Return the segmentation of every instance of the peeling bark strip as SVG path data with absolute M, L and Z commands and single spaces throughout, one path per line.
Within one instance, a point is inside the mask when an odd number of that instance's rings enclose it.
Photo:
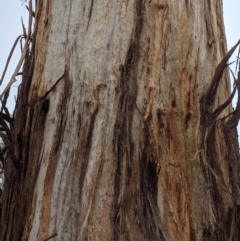
M 126 0 L 118 1 L 74 1 L 70 4 L 63 0 L 37 1 L 36 20 L 32 49 L 26 58 L 23 73 L 23 81 L 19 94 L 13 132 L 10 137 L 13 144 L 13 155 L 18 159 L 19 167 L 15 168 L 9 155 L 6 165 L 6 180 L 2 199 L 3 207 L 1 217 L 0 240 L 12 241 L 29 240 L 95 240 L 114 240 L 163 241 L 182 240 L 187 241 L 202 240 L 211 241 L 224 240 L 239 241 L 239 196 L 239 174 L 236 168 L 239 164 L 239 153 L 235 127 L 239 117 L 239 105 L 234 113 L 229 106 L 234 95 L 239 89 L 239 79 L 235 82 L 234 90 L 231 95 L 229 78 L 224 71 L 228 60 L 237 45 L 226 55 L 222 16 L 222 3 L 216 0 L 192 1 L 163 0 L 159 1 Z M 214 69 L 220 61 L 214 75 Z
M 42 159 L 44 130 L 49 107 L 49 100 L 47 98 L 50 93 L 56 86 L 63 77 L 62 75 L 51 88 L 41 97 L 36 97 L 29 94 L 33 76 L 34 61 L 33 57 L 35 42 L 33 38 L 32 47 L 32 52 L 29 48 L 27 51 L 23 68 L 23 77 L 17 102 L 14 126 L 13 128 L 11 141 L 14 154 L 9 153 L 8 155 L 10 160 L 6 165 L 5 188 L 6 192 L 2 202 L 7 204 L 3 209 L 1 219 L 1 227 L 0 240 L 26 240 L 29 235 L 29 228 L 31 227 L 32 207 L 32 202 L 34 199 L 34 189 Z M 12 205 L 8 205 L 12 202 Z
M 240 39 L 235 46 L 226 54 L 219 64 L 216 69 L 213 77 L 209 87 L 208 88 L 206 92 L 207 93 L 203 95 L 202 100 L 201 102 L 204 103 L 204 104 L 201 110 L 210 112 L 214 103 L 214 102 L 219 84 L 223 74 L 223 72 L 227 66 L 227 63 L 233 53 L 239 45 L 240 43 Z M 217 111 L 213 112 L 215 113 L 214 117 L 216 118 L 221 112 L 223 110 L 225 109 L 225 105 L 223 105 L 221 110 L 218 107 Z
M 2 235 L 3 239 L 18 240 L 24 239 L 29 235 L 28 232 L 31 222 L 30 216 L 32 215 L 31 204 L 33 200 L 33 193 L 42 159 L 42 152 L 44 151 L 43 144 L 45 125 L 46 120 L 49 109 L 49 100 L 46 98 L 63 77 L 62 75 L 51 88 L 47 91 L 43 97 L 31 101 L 27 111 L 24 109 L 18 109 L 16 115 L 16 120 L 13 132 L 13 141 L 15 149 L 14 157 L 18 161 L 17 166 L 17 170 L 13 168 L 13 164 L 16 169 L 15 162 L 7 164 L 6 169 L 7 177 L 13 178 L 18 181 L 16 183 L 12 182 L 7 179 L 6 180 L 8 187 L 11 191 L 7 193 L 12 198 L 19 201 L 19 203 L 8 207 L 4 210 L 8 218 L 3 227 L 1 235 Z M 24 103 L 25 99 L 24 96 L 26 88 L 21 87 L 19 99 L 20 103 Z M 23 124 L 21 118 L 26 119 L 27 127 L 25 131 L 21 129 Z M 31 70 L 29 70 L 27 78 L 31 78 Z M 27 60 L 24 64 L 30 64 Z M 13 232 L 8 228 L 13 228 L 14 232 Z M 14 224 L 13 227 L 9 224 Z M 18 185 L 22 183 L 22 186 Z M 27 82 L 27 80 L 23 79 Z
M 26 178 L 28 160 L 27 159 L 29 149 L 28 147 L 30 143 L 28 143 L 29 139 L 28 139 L 31 126 L 26 128 L 24 134 L 24 126 L 27 122 L 27 110 L 29 109 L 27 106 L 27 94 L 30 87 L 33 62 L 32 55 L 29 54 L 29 49 L 27 52 L 23 68 L 23 82 L 21 86 L 18 98 L 17 105 L 18 110 L 15 117 L 14 129 L 12 135 L 12 146 L 14 155 L 16 158 L 17 162 L 10 157 L 5 167 L 5 179 L 4 188 L 5 192 L 2 198 L 3 207 L 1 217 L 1 230 L 0 234 L 1 240 L 21 240 L 23 233 L 23 229 L 29 214 L 27 209 L 30 208 L 34 186 L 34 180 L 36 180 L 36 175 L 34 175 L 25 182 L 25 176 Z M 24 189 L 23 185 L 27 183 L 31 184 L 28 188 L 26 185 Z M 28 200 L 25 199 L 27 192 Z
M 237 89 L 240 92 L 240 73 L 237 78 L 233 92 L 226 101 L 214 110 L 213 106 L 216 98 L 216 94 L 224 71 L 227 66 L 227 62 L 240 43 L 240 40 L 223 58 L 217 67 L 209 87 L 202 97 L 200 102 L 201 108 L 201 125 L 202 129 L 201 136 L 200 149 L 204 151 L 201 156 L 202 166 L 206 179 L 209 183 L 213 183 L 214 187 L 210 189 L 211 197 L 211 204 L 213 207 L 213 214 L 217 222 L 215 229 L 219 231 L 216 233 L 208 233 L 207 237 L 216 240 L 239 240 L 240 231 L 239 233 L 240 217 L 239 213 L 240 181 L 239 177 L 240 169 L 240 159 L 238 138 L 237 131 L 237 127 L 240 117 L 240 102 L 238 102 L 236 109 L 231 115 L 227 115 L 228 119 L 221 126 L 226 147 L 227 148 L 226 159 L 229 165 L 229 173 L 230 177 L 229 184 L 225 183 L 224 176 L 220 166 L 220 163 L 217 157 L 218 156 L 215 143 L 217 142 L 216 136 L 217 126 L 216 128 L 217 123 L 216 119 L 227 107 L 231 102 Z M 223 210 L 219 207 L 223 206 L 224 195 L 229 198 L 229 206 L 227 211 L 228 215 L 228 219 L 225 219 L 226 215 L 226 210 Z M 218 227 L 219 223 L 228 228 L 221 228 Z M 226 118 L 225 116 L 222 120 L 223 122 Z
M 230 215 L 231 224 L 228 228 L 229 232 L 229 237 L 233 240 L 239 238 L 240 234 L 239 225 L 240 227 L 240 198 L 239 200 L 240 192 L 240 163 L 239 144 L 238 139 L 237 126 L 239 122 L 240 116 L 240 64 L 239 66 L 238 77 L 236 83 L 238 94 L 238 99 L 236 109 L 233 113 L 231 117 L 228 119 L 223 128 L 227 150 L 227 158 L 229 162 L 230 180 L 232 192 L 233 207 L 229 208 L 229 213 L 233 212 Z

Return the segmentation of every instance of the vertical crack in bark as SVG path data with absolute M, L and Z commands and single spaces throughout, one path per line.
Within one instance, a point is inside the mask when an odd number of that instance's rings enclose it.
M 140 0 L 135 3 L 136 11 L 135 15 L 137 19 L 136 22 L 136 26 L 134 30 L 134 35 L 131 40 L 132 43 L 129 48 L 124 65 L 120 66 L 121 76 L 121 81 L 120 85 L 121 91 L 121 98 L 120 96 L 117 118 L 117 122 L 115 125 L 114 153 L 116 153 L 117 171 L 115 182 L 115 190 L 117 193 L 113 212 L 115 213 L 113 223 L 114 221 L 114 227 L 113 234 L 114 240 L 120 240 L 120 234 L 124 232 L 126 240 L 130 239 L 129 234 L 129 229 L 126 225 L 126 217 L 131 214 L 126 213 L 128 200 L 131 196 L 131 191 L 128 184 L 131 182 L 131 176 L 132 160 L 131 153 L 132 143 L 130 130 L 131 130 L 132 121 L 134 108 L 138 89 L 136 76 L 140 50 L 139 41 L 142 29 L 142 0 Z
M 160 216 L 157 202 L 158 188 L 158 169 L 156 159 L 157 154 L 156 151 L 151 143 L 148 138 L 146 138 L 141 162 L 142 164 L 141 170 L 142 172 L 141 189 L 142 187 L 142 197 L 144 201 L 144 206 L 143 210 L 141 210 L 147 218 L 143 218 L 142 222 L 144 223 L 143 228 L 146 237 L 151 237 L 153 232 L 156 240 L 160 240 L 164 241 L 169 239 L 167 231 Z M 148 137 L 151 135 L 151 128 L 148 123 L 151 123 L 151 116 L 150 114 L 147 120 L 146 119 L 145 125 L 146 137 Z
M 94 2 L 94 0 L 91 0 L 90 7 L 89 11 L 88 16 L 87 29 L 85 30 L 88 30 L 89 24 L 91 19 L 93 6 Z
M 84 150 L 84 157 L 82 161 L 81 174 L 79 181 L 79 197 L 83 196 L 82 195 L 84 180 L 86 174 L 89 157 L 90 151 L 90 149 L 92 145 L 92 139 L 96 117 L 98 113 L 98 106 L 93 113 L 90 118 L 90 124 L 88 129 L 88 133 L 86 139 L 86 144 Z
M 211 15 L 212 17 L 211 10 L 211 1 L 207 0 L 204 0 L 204 4 L 205 12 L 204 10 L 205 15 L 206 29 L 207 30 L 208 42 L 209 46 L 213 46 L 212 45 L 215 41 L 214 37 L 214 33 L 212 23 L 213 21 Z
M 114 229 L 111 239 L 120 241 L 122 236 L 126 240 L 131 240 L 131 231 L 127 225 L 130 219 L 143 234 L 137 238 L 144 240 L 146 237 L 152 240 L 166 240 L 163 235 L 164 229 L 159 216 L 159 212 L 157 204 L 157 170 L 155 156 L 148 139 L 146 139 L 145 147 L 142 154 L 144 157 L 136 163 L 132 158 L 133 143 L 131 133 L 133 117 L 138 88 L 137 81 L 137 73 L 141 50 L 140 41 L 142 30 L 142 17 L 144 13 L 144 3 L 140 0 L 136 2 L 136 25 L 129 49 L 126 58 L 125 64 L 120 66 L 121 76 L 121 95 L 119 103 L 117 119 L 115 129 L 114 152 L 116 156 L 116 166 L 117 166 L 115 182 L 115 190 L 116 194 L 115 204 L 113 207 L 113 225 Z M 140 168 L 140 180 L 133 180 L 132 173 L 133 168 Z M 135 188 L 132 183 L 140 183 L 140 189 Z M 147 126 L 149 116 L 145 122 Z M 134 204 L 136 199 L 138 200 L 136 206 Z M 149 183 L 145 181 L 149 179 Z
M 57 110 L 58 116 L 54 118 L 60 120 L 56 124 L 56 128 L 53 139 L 51 148 L 49 149 L 51 150 L 48 157 L 46 174 L 44 182 L 44 198 L 42 199 L 43 205 L 42 203 L 43 208 L 39 218 L 40 221 L 38 233 L 39 236 L 44 234 L 49 235 L 48 230 L 51 220 L 49 215 L 51 208 L 49 204 L 53 194 L 53 189 L 55 173 L 57 170 L 57 166 L 59 163 L 59 157 L 63 148 L 64 143 L 64 136 L 67 120 L 68 119 L 67 110 L 68 107 L 72 89 L 72 81 L 69 73 L 70 71 L 68 66 L 66 64 L 64 72 L 64 75 L 58 79 L 55 83 L 50 89 L 51 91 L 56 86 L 59 81 L 63 78 L 63 83 L 64 85 L 62 94 L 57 103 L 58 103 Z M 56 219 L 54 219 L 53 224 L 55 225 L 55 229 L 57 228 L 58 224 Z M 50 93 L 48 90 L 44 96 L 48 95 Z

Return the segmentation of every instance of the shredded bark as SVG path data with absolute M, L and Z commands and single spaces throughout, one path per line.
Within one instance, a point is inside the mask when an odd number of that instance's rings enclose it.
M 240 115 L 240 72 L 238 72 L 238 76 L 234 83 L 235 85 L 232 93 L 226 101 L 214 110 L 214 104 L 218 87 L 224 71 L 228 65 L 227 62 L 235 50 L 239 46 L 240 42 L 239 40 L 236 45 L 225 55 L 217 67 L 211 82 L 207 90 L 203 95 L 200 102 L 201 110 L 201 128 L 200 153 L 201 164 L 204 174 L 210 185 L 214 185 L 210 188 L 212 207 L 213 205 L 214 216 L 216 219 L 215 230 L 219 231 L 215 233 L 207 232 L 208 228 L 206 228 L 206 240 L 230 240 L 237 241 L 239 237 L 239 227 L 240 223 L 239 206 L 240 186 L 239 171 L 240 164 L 239 147 L 237 131 L 237 125 L 239 121 Z M 222 127 L 222 131 L 224 135 L 224 139 L 227 150 L 227 154 L 226 158 L 229 164 L 230 180 L 230 186 L 224 181 L 223 174 L 220 167 L 220 163 L 217 158 L 216 144 L 216 135 L 217 125 Z M 232 113 L 222 118 L 217 120 L 217 118 L 229 105 L 237 92 L 238 92 L 238 100 L 236 108 Z M 228 210 L 232 210 L 229 214 L 227 221 L 225 217 L 224 211 L 219 209 L 223 204 L 222 191 L 227 195 L 231 205 Z M 217 224 L 221 224 L 222 227 L 228 227 L 220 229 Z M 223 122 L 223 126 L 219 124 Z

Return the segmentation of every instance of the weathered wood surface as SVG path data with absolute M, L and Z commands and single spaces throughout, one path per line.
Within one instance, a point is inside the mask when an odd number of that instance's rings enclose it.
M 51 1 L 38 1 L 36 13 L 36 31 L 34 49 L 32 53 L 32 74 L 24 81 L 30 81 L 23 96 L 27 96 L 26 103 L 18 108 L 25 108 L 26 120 L 22 123 L 20 137 L 27 140 L 31 144 L 16 144 L 15 154 L 25 163 L 26 175 L 19 181 L 14 180 L 10 190 L 19 183 L 22 191 L 17 191 L 20 201 L 16 198 L 9 203 L 18 211 L 25 206 L 25 214 L 17 216 L 13 209 L 9 209 L 8 217 L 11 222 L 6 224 L 6 230 L 1 235 L 7 240 L 44 240 L 56 233 L 54 240 L 189 240 L 239 240 L 239 186 L 234 182 L 239 178 L 229 162 L 229 150 L 223 133 L 224 121 L 213 127 L 204 117 L 202 107 L 216 67 L 226 52 L 226 45 L 222 13 L 222 1 L 216 0 L 193 1 L 187 0 L 143 1 L 139 0 L 121 1 L 73 1 L 53 0 Z M 44 95 L 63 74 L 63 78 L 48 95 L 49 109 L 45 116 L 41 115 L 41 125 L 29 130 L 29 124 L 37 123 L 40 115 L 32 115 L 28 104 Z M 209 109 L 213 111 L 230 96 L 230 86 L 228 74 L 224 73 L 217 89 L 216 95 Z M 231 107 L 226 107 L 218 118 L 224 117 L 232 111 Z M 21 223 L 17 232 L 14 231 L 14 223 Z M 13 176 L 20 176 L 21 168 Z M 36 179 L 36 183 L 31 183 L 31 178 Z M 28 132 L 29 140 L 24 136 Z M 235 181 L 230 181 L 233 174 Z M 22 122 L 17 118 L 16 123 Z M 235 156 L 235 163 L 239 163 Z

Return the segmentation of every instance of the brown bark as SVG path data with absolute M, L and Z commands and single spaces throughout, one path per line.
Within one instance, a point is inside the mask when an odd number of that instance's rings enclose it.
M 59 1 L 38 1 L 33 45 L 29 55 L 26 59 L 22 86 L 20 92 L 12 139 L 14 155 L 18 161 L 17 167 L 10 159 L 6 164 L 6 180 L 4 185 L 1 236 L 2 240 L 46 240 L 51 237 L 55 240 L 209 240 L 239 240 L 240 211 L 239 174 L 239 153 L 236 126 L 239 116 L 238 110 L 231 115 L 230 99 L 224 103 L 230 97 L 230 86 L 228 74 L 224 70 L 228 55 L 223 59 L 215 73 L 215 68 L 226 52 L 225 36 L 222 18 L 222 2 L 217 0 L 191 2 L 171 0 L 159 1 L 75 1 L 70 3 Z

